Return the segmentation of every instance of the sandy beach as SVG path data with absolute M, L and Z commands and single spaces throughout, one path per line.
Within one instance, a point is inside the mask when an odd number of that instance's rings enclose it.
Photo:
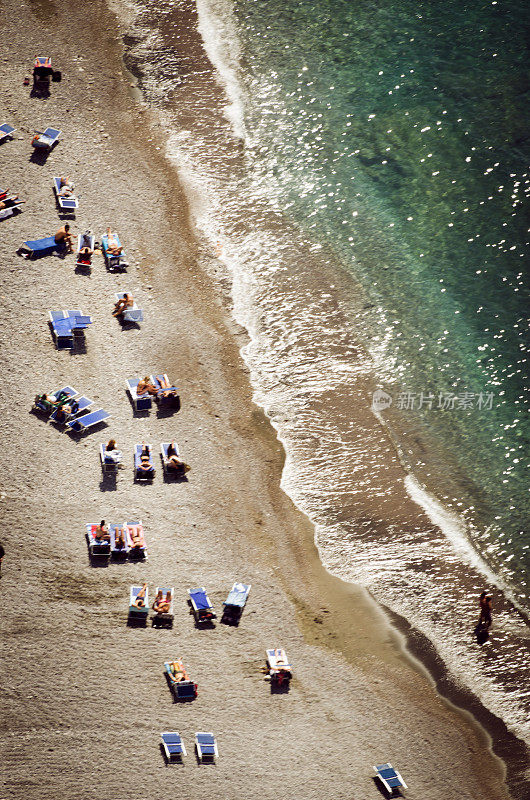
M 164 155 L 164 142 L 157 118 L 141 102 L 122 60 L 122 29 L 104 3 L 73 4 L 62 0 L 4 0 L 0 7 L 2 119 L 17 128 L 13 140 L 0 145 L 1 183 L 26 200 L 23 214 L 0 222 L 3 268 L 1 340 L 5 380 L 0 425 L 8 454 L 1 491 L 6 555 L 2 569 L 3 712 L 1 726 L 1 798 L 109 800 L 170 797 L 201 798 L 381 798 L 371 765 L 391 761 L 406 779 L 408 800 L 524 799 L 525 786 L 514 780 L 507 789 L 505 764 L 492 753 L 490 737 L 469 712 L 459 710 L 436 692 L 433 679 L 405 648 L 405 639 L 364 591 L 330 576 L 319 563 L 312 526 L 279 488 L 284 454 L 265 415 L 252 402 L 252 389 L 239 350 L 245 339 L 209 278 L 201 269 L 185 196 Z M 61 223 L 52 192 L 53 175 L 71 175 L 81 204 L 71 225 L 75 236 L 90 227 L 99 241 L 108 224 L 118 232 L 131 262 L 127 274 L 109 274 L 98 251 L 89 274 L 76 273 L 73 255 L 26 261 L 15 253 L 24 240 L 52 235 Z M 70 436 L 29 411 L 35 394 L 70 384 L 112 414 L 107 427 L 82 437 Z M 88 560 L 84 523 L 141 519 L 147 535 L 148 561 L 94 568 Z M 129 585 L 144 582 L 175 587 L 175 617 L 173 630 L 126 627 Z M 218 614 L 234 580 L 253 585 L 239 626 L 197 630 L 187 607 L 187 588 L 205 584 Z M 191 468 L 187 481 L 165 483 L 159 459 L 153 484 L 140 485 L 133 480 L 133 445 L 149 441 L 157 454 L 160 442 L 174 439 Z M 125 391 L 125 379 L 166 371 L 180 388 L 181 412 L 135 414 Z M 86 332 L 86 350 L 56 351 L 47 322 L 47 311 L 79 307 L 95 321 Z M 194 703 L 174 705 L 163 674 L 164 661 L 181 657 L 200 690 Z M 273 694 L 263 672 L 266 647 L 285 647 L 295 670 L 289 694 Z M 63 77 L 46 98 L 32 97 L 22 80 L 30 74 L 35 54 L 50 55 Z M 144 323 L 124 329 L 111 315 L 114 292 L 130 290 L 145 314 Z M 116 437 L 126 464 L 114 483 L 101 474 L 97 445 Z M 160 731 L 179 730 L 189 751 L 183 765 L 166 766 L 160 750 Z M 220 752 L 216 766 L 198 765 L 193 753 L 194 732 L 214 731 Z M 46 158 L 36 157 L 30 144 L 33 132 L 49 125 L 62 129 L 61 141 Z M 497 740 L 514 753 L 518 743 L 500 730 Z

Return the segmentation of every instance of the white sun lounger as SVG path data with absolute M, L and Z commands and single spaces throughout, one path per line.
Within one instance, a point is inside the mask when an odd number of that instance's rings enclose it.
M 122 454 L 121 451 L 107 451 L 105 443 L 100 443 L 100 459 L 103 472 L 116 472 L 121 461 Z M 112 452 L 115 455 L 111 455 Z
M 76 266 L 87 269 L 91 267 L 91 263 L 92 255 L 85 255 L 80 252 L 82 248 L 89 247 L 93 252 L 95 244 L 95 236 L 89 231 L 78 235 L 78 243 L 76 257 Z
M 147 394 L 138 396 L 137 391 L 137 387 L 140 379 L 128 379 L 126 382 L 127 390 L 133 403 L 135 410 L 139 411 L 151 409 L 152 405 L 152 400 L 151 395 Z
M 171 600 L 169 612 L 159 613 L 154 610 L 154 602 L 153 607 L 154 614 L 152 618 L 152 623 L 153 627 L 164 627 L 173 628 L 173 623 L 174 615 L 173 611 L 174 607 L 174 587 L 161 587 L 157 586 L 155 589 L 155 602 L 159 592 L 162 592 L 163 597 L 165 598 L 169 590 L 171 593 Z
M 214 761 L 218 756 L 218 751 L 215 737 L 213 733 L 209 732 L 195 732 L 195 742 L 198 759 L 203 762 L 206 761 Z
M 142 520 L 132 521 L 122 523 L 127 532 L 129 548 L 129 554 L 131 558 L 145 559 L 146 555 L 146 544 Z M 139 540 L 138 544 L 134 544 L 132 536 L 132 532 L 139 534 Z
M 36 148 L 46 148 L 51 150 L 56 144 L 60 138 L 61 132 L 60 130 L 49 127 L 43 132 L 37 131 L 37 135 L 32 141 L 32 145 Z
M 142 588 L 142 586 L 134 585 L 130 587 L 129 604 L 129 609 L 128 613 L 130 622 L 134 622 L 145 625 L 146 624 L 149 612 L 149 607 L 148 588 L 146 588 L 144 602 L 144 606 L 138 607 L 135 603 Z
M 67 196 L 62 196 L 61 192 L 64 187 L 61 187 L 61 178 L 57 176 L 53 176 L 53 187 L 57 202 L 63 211 L 75 211 L 78 207 L 78 200 L 73 193 Z
M 187 755 L 185 746 L 179 733 L 177 732 L 162 732 L 161 734 L 163 747 L 165 755 L 168 761 L 182 760 L 182 757 Z
M 376 777 L 380 780 L 387 792 L 392 795 L 395 789 L 404 788 L 408 788 L 398 771 L 394 769 L 390 763 L 386 763 L 378 766 L 373 766 L 377 774 Z
M 91 557 L 101 558 L 109 558 L 111 552 L 110 541 L 97 541 L 95 533 L 97 527 L 98 527 L 97 523 L 86 523 L 86 527 L 88 543 L 89 553 Z
M 16 129 L 10 125 L 6 123 L 0 125 L 0 143 L 4 142 L 8 138 L 13 138 L 12 135 Z

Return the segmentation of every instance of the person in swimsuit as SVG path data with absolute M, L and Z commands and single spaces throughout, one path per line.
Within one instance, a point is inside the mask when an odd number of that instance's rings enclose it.
M 178 457 L 178 450 L 175 442 L 171 442 L 168 447 L 167 453 L 166 464 L 167 468 L 173 470 L 178 473 L 184 474 L 192 468 Z
M 141 589 L 132 604 L 134 606 L 138 608 L 145 608 L 145 600 L 147 589 L 147 583 L 144 583 Z
M 56 244 L 63 244 L 68 252 L 72 253 L 73 251 L 72 240 L 70 232 L 70 227 L 69 223 L 67 223 L 57 231 L 54 238 Z
M 144 548 L 144 540 L 142 528 L 138 526 L 129 526 L 128 529 L 129 536 L 132 544 L 132 548 L 140 550 Z
M 136 388 L 136 392 L 138 396 L 142 396 L 146 394 L 157 395 L 157 389 L 150 380 L 149 376 L 145 376 L 144 378 L 140 380 Z
M 114 306 L 113 316 L 120 316 L 128 308 L 133 307 L 134 301 L 132 294 L 128 293 L 124 293 L 124 296 L 117 301 Z
M 168 590 L 164 598 L 162 590 L 159 590 L 153 604 L 153 610 L 158 614 L 170 613 L 172 599 L 171 590 Z
M 21 204 L 27 201 L 19 199 L 18 195 L 13 197 L 4 199 L 0 201 L 0 210 L 10 208 Z
M 105 522 L 105 520 L 102 520 L 99 525 L 95 527 L 94 536 L 95 540 L 99 542 L 104 541 L 110 541 L 110 537 L 108 527 Z
M 123 250 L 114 234 L 113 234 L 111 229 L 109 226 L 106 231 L 107 235 L 107 252 L 112 255 L 115 256 L 122 254 Z

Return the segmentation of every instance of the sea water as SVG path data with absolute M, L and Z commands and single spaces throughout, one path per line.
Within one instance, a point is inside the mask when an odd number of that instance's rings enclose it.
M 527 198 L 529 192 L 528 91 L 525 51 L 530 15 L 524 2 L 453 2 L 312 0 L 197 0 L 200 51 L 187 27 L 197 23 L 188 0 L 140 0 L 129 4 L 136 14 L 128 52 L 148 102 L 159 110 L 170 135 L 168 152 L 188 189 L 196 227 L 209 245 L 212 276 L 229 277 L 234 315 L 251 336 L 243 354 L 251 370 L 256 401 L 264 407 L 287 450 L 282 486 L 315 523 L 321 559 L 336 575 L 361 584 L 430 639 L 456 681 L 470 688 L 519 735 L 529 738 L 530 692 L 529 610 L 530 534 L 526 518 L 528 437 L 525 405 L 528 287 L 524 277 L 529 248 Z M 436 527 L 394 514 L 386 470 L 397 457 L 406 469 L 405 490 Z M 489 583 L 497 602 L 494 635 L 480 648 L 472 634 L 478 591 Z M 381 436 L 359 423 L 363 410 L 379 419 Z M 383 391 L 375 400 L 362 388 L 372 384 Z M 380 517 L 365 513 L 368 501 L 380 508 Z M 396 448 L 389 454 L 388 435 Z

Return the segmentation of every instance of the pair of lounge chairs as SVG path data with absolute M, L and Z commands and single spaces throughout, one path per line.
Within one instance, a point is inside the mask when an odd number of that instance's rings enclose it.
M 64 185 L 61 184 L 61 178 L 57 176 L 53 176 L 53 187 L 56 198 L 56 201 L 62 211 L 71 212 L 75 211 L 79 205 L 78 200 L 72 192 L 66 195 L 63 194 L 64 189 Z
M 34 148 L 43 149 L 50 151 L 58 142 L 61 134 L 61 130 L 49 127 L 42 132 L 40 131 L 36 131 L 31 143 Z
M 138 411 L 151 409 L 153 396 L 157 403 L 167 406 L 173 407 L 176 411 L 180 410 L 180 397 L 178 394 L 178 387 L 171 385 L 166 373 L 162 375 L 151 375 L 149 379 L 154 389 L 152 392 L 156 390 L 156 394 L 145 392 L 138 394 L 137 389 L 140 379 L 135 378 L 126 380 L 126 389 L 129 394 L 134 407 Z
M 81 433 L 109 418 L 110 414 L 102 409 L 79 416 L 80 412 L 88 409 L 94 403 L 90 399 L 80 395 L 73 387 L 66 386 L 57 390 L 36 396 L 33 406 L 33 411 L 47 415 L 55 422 L 65 426 L 74 432 Z M 68 405 L 70 409 L 64 416 L 56 412 Z
M 218 750 L 215 735 L 210 732 L 195 732 L 195 747 L 198 760 L 202 762 L 209 761 L 213 763 L 218 756 Z M 179 732 L 162 732 L 161 734 L 164 753 L 168 762 L 177 761 L 181 761 L 183 757 L 187 755 L 186 749 Z
M 152 608 L 153 612 L 152 623 L 153 627 L 172 627 L 174 618 L 174 591 L 173 587 L 161 587 L 157 586 L 155 589 L 155 600 Z M 149 603 L 149 591 L 147 586 L 145 587 L 137 585 L 130 586 L 128 618 L 128 623 L 132 625 L 146 625 L 151 607 Z M 157 610 L 158 600 L 167 598 L 169 592 L 170 599 L 169 610 L 163 611 Z
M 175 702 L 190 701 L 196 699 L 198 692 L 198 686 L 189 677 L 186 669 L 181 659 L 177 659 L 173 661 L 164 663 L 164 667 L 166 678 Z
M 92 322 L 92 317 L 82 314 L 81 310 L 77 309 L 75 310 L 49 311 L 49 321 L 50 325 L 57 349 L 74 349 L 74 336 L 84 336 L 84 331 Z
M 142 522 L 138 521 L 121 523 L 108 525 L 108 536 L 103 537 L 98 531 L 99 527 L 97 523 L 86 523 L 86 531 L 90 558 L 101 558 L 108 559 L 112 557 L 117 560 L 123 560 L 128 557 L 132 559 L 146 559 L 146 545 Z

